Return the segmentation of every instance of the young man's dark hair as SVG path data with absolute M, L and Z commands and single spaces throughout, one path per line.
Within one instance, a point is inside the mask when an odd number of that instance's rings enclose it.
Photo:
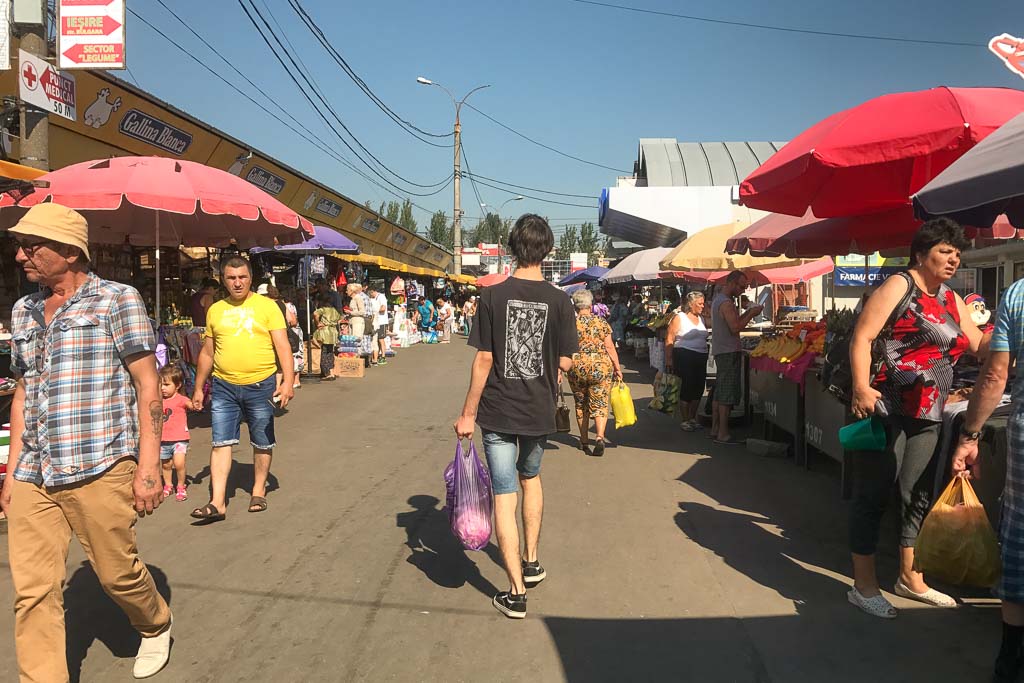
M 959 250 L 963 251 L 970 247 L 970 242 L 966 237 L 962 228 L 958 223 L 948 217 L 940 217 L 925 222 L 916 232 L 911 242 L 910 255 L 912 259 L 917 256 L 924 256 L 937 244 L 946 243 Z
M 541 263 L 554 247 L 554 237 L 548 222 L 541 216 L 534 214 L 524 214 L 517 220 L 510 233 L 508 240 L 509 250 L 519 267 L 536 265 Z
M 238 268 L 242 267 L 246 268 L 252 277 L 253 272 L 249 260 L 241 256 L 236 255 L 228 258 L 221 262 L 221 273 L 223 274 L 227 268 Z

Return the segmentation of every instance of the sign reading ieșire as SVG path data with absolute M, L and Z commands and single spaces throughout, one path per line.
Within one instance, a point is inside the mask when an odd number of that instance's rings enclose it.
M 58 66 L 62 69 L 124 69 L 126 65 L 125 58 L 125 0 L 57 0 L 59 23 L 57 28 L 58 42 Z

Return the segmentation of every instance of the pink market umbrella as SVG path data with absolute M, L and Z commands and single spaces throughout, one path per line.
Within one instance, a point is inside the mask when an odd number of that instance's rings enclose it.
M 749 253 L 756 256 L 781 255 L 794 258 L 809 258 L 856 253 L 864 254 L 907 247 L 922 222 L 914 217 L 912 206 L 906 205 L 893 210 L 870 214 L 823 219 L 816 217 L 809 209 L 801 218 L 782 214 L 769 214 L 726 241 L 726 253 Z M 969 238 L 1010 239 L 1018 236 L 1018 231 L 1006 221 L 1004 215 L 990 228 L 964 228 Z
M 159 157 L 117 157 L 109 159 L 79 163 L 44 175 L 39 179 L 49 182 L 49 188 L 41 188 L 19 200 L 9 195 L 0 196 L 0 223 L 9 228 L 32 206 L 48 200 L 82 212 L 90 224 L 90 242 L 142 246 L 193 246 L 224 247 L 236 244 L 239 249 L 301 242 L 314 235 L 311 223 L 261 189 L 234 175 L 198 163 Z M 160 261 L 157 249 L 156 272 L 156 317 L 160 315 Z

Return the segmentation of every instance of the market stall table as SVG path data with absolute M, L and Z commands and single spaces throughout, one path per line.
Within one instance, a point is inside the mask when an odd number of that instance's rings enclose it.
M 816 371 L 808 372 L 805 382 L 804 402 L 804 426 L 803 433 L 804 461 L 808 462 L 807 449 L 812 448 L 841 463 L 841 486 L 842 498 L 846 500 L 852 498 L 853 480 L 852 461 L 853 453 L 842 448 L 838 436 L 839 430 L 851 420 L 849 409 L 834 396 L 826 391 Z
M 804 401 L 798 384 L 782 377 L 780 372 L 752 369 L 749 372 L 749 401 L 752 406 L 761 410 L 763 414 L 765 439 L 770 435 L 771 427 L 777 428 L 793 437 L 796 464 L 806 465 L 806 453 L 803 441 Z

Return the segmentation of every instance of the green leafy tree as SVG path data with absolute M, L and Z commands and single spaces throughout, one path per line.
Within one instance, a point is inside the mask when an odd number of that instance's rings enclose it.
M 439 210 L 434 213 L 431 218 L 431 222 L 428 231 L 428 239 L 434 242 L 442 245 L 450 249 L 454 247 L 454 238 L 453 227 L 449 222 L 448 218 L 445 211 Z
M 488 212 L 484 218 L 478 222 L 475 228 L 465 237 L 472 237 L 472 241 L 469 241 L 464 238 L 463 243 L 469 245 L 474 245 L 478 243 L 500 243 L 507 246 L 508 236 L 511 226 L 511 220 L 502 220 L 498 214 Z
M 579 251 L 579 235 L 577 225 L 567 225 L 559 239 L 555 252 L 557 260 L 566 260 L 570 258 L 570 254 Z
M 386 218 L 390 222 L 394 224 L 399 224 L 402 206 L 396 201 L 389 201 L 385 210 L 381 212 Z
M 413 214 L 413 205 L 410 199 L 406 199 L 402 205 L 400 215 L 397 223 L 413 233 L 417 233 L 417 222 Z
M 596 265 L 599 258 L 602 254 L 601 245 L 601 239 L 593 223 L 588 221 L 580 226 L 578 244 L 577 243 L 578 251 L 587 253 L 588 257 L 588 266 Z

